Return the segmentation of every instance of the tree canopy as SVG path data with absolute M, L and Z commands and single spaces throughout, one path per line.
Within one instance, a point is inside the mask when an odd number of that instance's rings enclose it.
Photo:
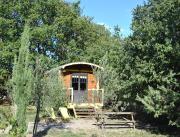
M 169 124 L 176 125 L 180 124 L 179 114 L 180 114 L 179 108 L 180 104 L 180 84 L 179 72 L 180 47 L 180 43 L 179 39 L 180 35 L 179 10 L 180 12 L 179 4 L 180 4 L 178 0 L 163 0 L 157 1 L 153 0 L 149 0 L 147 3 L 134 9 L 133 15 L 132 28 L 133 34 L 127 38 L 122 45 L 121 51 L 119 55 L 119 60 L 115 68 L 118 68 L 119 78 L 119 90 L 117 93 L 118 98 L 117 101 L 120 101 L 120 106 L 122 106 L 122 103 L 127 102 L 125 107 L 129 108 L 133 108 L 136 110 L 140 108 L 146 112 L 153 115 L 157 118 L 158 117 L 165 116 L 169 120 Z
M 103 37 L 104 33 L 100 31 L 106 29 L 102 26 L 101 29 L 96 29 L 100 27 L 91 21 L 93 20 L 89 17 L 81 16 L 81 10 L 79 6 L 79 2 L 73 3 L 68 3 L 63 1 L 57 0 L 51 0 L 29 1 L 11 1 L 1 0 L 0 3 L 0 83 L 1 95 L 7 90 L 5 85 L 8 78 L 11 77 L 13 59 L 15 55 L 18 55 L 18 51 L 20 43 L 20 37 L 24 27 L 25 22 L 29 22 L 30 30 L 30 50 L 32 61 L 34 64 L 36 56 L 42 55 L 44 59 L 47 63 L 47 68 L 49 68 L 56 64 L 62 64 L 66 62 L 69 62 L 82 60 L 82 58 L 85 54 L 85 50 L 92 45 L 98 42 L 100 37 Z
M 41 56 L 41 60 L 45 66 L 43 66 L 46 70 L 60 64 L 76 61 L 85 61 L 102 65 L 105 69 L 102 76 L 105 92 L 108 96 L 106 101 L 117 111 L 126 111 L 131 110 L 139 112 L 143 112 L 151 116 L 156 119 L 164 117 L 169 124 L 173 125 L 180 126 L 180 61 L 180 15 L 180 0 L 149 0 L 142 5 L 136 7 L 133 11 L 132 30 L 132 34 L 126 38 L 122 38 L 118 26 L 114 27 L 114 33 L 112 33 L 103 26 L 94 23 L 91 17 L 86 16 L 82 16 L 79 2 L 69 3 L 62 0 L 48 0 L 30 1 L 26 0 L 21 2 L 1 0 L 0 3 L 0 91 L 2 95 L 6 89 L 6 83 L 9 77 L 11 77 L 14 57 L 20 55 L 19 51 L 20 43 L 20 37 L 26 22 L 28 22 L 30 27 L 30 44 L 29 49 L 30 53 L 31 65 L 35 67 L 35 58 Z

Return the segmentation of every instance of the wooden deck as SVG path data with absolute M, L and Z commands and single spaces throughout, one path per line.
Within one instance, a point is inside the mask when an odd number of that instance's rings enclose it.
M 99 108 L 99 109 L 103 107 L 103 104 L 101 103 L 69 103 L 68 106 L 81 107 L 87 108 L 88 107 L 92 107 Z

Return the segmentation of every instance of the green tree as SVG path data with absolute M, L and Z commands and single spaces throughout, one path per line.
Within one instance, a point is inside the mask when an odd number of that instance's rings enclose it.
M 66 92 L 63 87 L 63 84 L 59 76 L 58 70 L 54 69 L 48 71 L 48 66 L 51 61 L 47 60 L 48 59 L 43 57 L 45 56 L 40 55 L 42 56 L 37 57 L 34 71 L 34 83 L 33 99 L 34 103 L 35 101 L 36 109 L 36 114 L 33 131 L 33 135 L 36 136 L 38 124 L 40 119 L 40 112 L 42 112 L 48 108 L 54 108 L 55 111 L 59 111 L 58 110 L 60 106 L 64 106 L 66 103 Z
M 11 77 L 12 71 L 12 67 L 13 59 L 14 55 L 18 54 L 18 51 L 20 43 L 20 37 L 24 27 L 25 21 L 28 20 L 31 29 L 30 32 L 31 36 L 30 41 L 30 50 L 31 56 L 35 61 L 37 56 L 42 55 L 52 60 L 52 64 L 60 64 L 73 61 L 79 61 L 81 56 L 84 56 L 84 52 L 87 47 L 91 46 L 92 43 L 96 43 L 97 39 L 101 36 L 96 32 L 96 28 L 90 17 L 81 16 L 81 10 L 79 6 L 80 2 L 70 3 L 59 0 L 55 0 L 23 1 L 11 1 L 1 0 L 0 3 L 0 85 L 1 89 L 0 92 L 7 90 L 5 85 L 8 78 Z
M 38 124 L 40 120 L 40 119 L 39 115 L 42 107 L 42 97 L 45 84 L 43 78 L 44 78 L 44 74 L 46 70 L 46 65 L 45 65 L 43 56 L 38 56 L 40 57 L 36 58 L 36 62 L 34 72 L 34 90 L 33 95 L 36 108 L 36 114 L 34 122 L 33 132 L 33 136 L 36 136 Z
M 67 104 L 66 92 L 67 92 L 63 84 L 63 82 L 60 76 L 59 77 L 59 73 L 58 70 L 51 70 L 51 71 L 47 73 L 44 79 L 45 85 L 43 95 L 43 107 L 46 108 L 52 108 L 57 112 L 60 106 L 66 106 Z
M 13 126 L 13 133 L 19 136 L 21 135 L 23 136 L 27 129 L 26 120 L 26 110 L 27 106 L 29 103 L 29 99 L 31 95 L 32 91 L 32 85 L 33 87 L 32 80 L 33 80 L 32 69 L 30 68 L 29 53 L 29 48 L 30 44 L 29 39 L 29 30 L 30 28 L 26 25 L 22 34 L 21 39 L 21 46 L 19 50 L 19 54 L 18 59 L 16 56 L 15 59 L 13 67 L 12 82 L 12 92 L 13 102 L 16 110 L 15 113 L 15 122 Z
M 170 124 L 178 126 L 180 124 L 179 113 L 180 95 L 179 91 L 180 87 L 179 70 L 180 64 L 178 60 L 180 59 L 180 42 L 178 38 L 180 35 L 179 31 L 180 26 L 179 5 L 180 4 L 178 0 L 150 0 L 143 5 L 144 6 L 139 6 L 134 10 L 133 15 L 133 19 L 132 26 L 133 34 L 124 42 L 121 54 L 119 56 L 119 68 L 118 66 L 120 89 L 118 93 L 119 100 L 123 100 L 130 108 L 138 109 L 142 108 L 148 113 L 152 114 L 155 118 L 159 117 L 164 116 L 168 119 Z
M 104 87 L 105 95 L 104 101 L 105 103 L 105 107 L 113 108 L 111 107 L 114 106 L 113 110 L 114 109 L 117 111 L 118 108 L 116 107 L 118 103 L 119 99 L 117 98 L 117 94 L 119 90 L 120 86 L 119 79 L 119 68 L 123 65 L 119 64 L 121 59 L 120 56 L 123 55 L 122 48 L 122 44 L 124 40 L 121 37 L 120 32 L 120 28 L 117 26 L 115 26 L 114 31 L 114 33 L 112 34 L 102 26 L 101 25 L 97 25 L 97 29 L 100 34 L 101 34 L 101 38 L 98 39 L 98 43 L 94 43 L 92 46 L 87 48 L 86 52 L 87 58 L 85 55 L 85 59 L 89 62 L 93 62 L 99 64 L 102 68 L 103 66 L 104 70 L 94 70 L 95 75 L 97 76 L 100 81 L 100 84 L 103 89 Z
M 118 76 L 115 68 L 113 68 L 111 63 L 108 62 L 112 59 L 112 54 L 111 54 L 107 52 L 106 52 L 104 56 L 101 59 L 99 65 L 104 68 L 102 69 L 95 68 L 93 71 L 94 75 L 95 73 L 96 79 L 98 79 L 99 80 L 100 88 L 103 88 L 104 90 L 104 103 L 105 107 L 109 108 L 113 106 L 115 102 L 114 100 L 116 96 L 115 95 L 114 93 L 118 90 Z

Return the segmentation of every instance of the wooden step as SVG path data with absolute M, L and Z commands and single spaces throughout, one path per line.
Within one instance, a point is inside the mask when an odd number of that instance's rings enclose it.
M 94 110 L 76 110 L 75 108 L 76 112 L 94 112 Z
M 104 128 L 133 128 L 133 126 L 129 126 L 127 125 L 128 126 L 122 125 L 104 125 Z
M 75 114 L 82 115 L 96 115 L 94 113 L 90 113 L 82 112 L 78 112 Z
M 96 116 L 95 115 L 95 109 L 92 107 L 86 107 L 88 108 L 81 107 L 83 108 L 79 107 L 75 107 L 75 110 L 78 118 L 88 118 Z
M 132 124 L 111 124 L 103 123 L 105 124 L 100 123 L 96 123 L 96 125 L 102 127 L 103 126 L 105 128 L 126 128 L 130 127 L 134 128 L 134 125 Z
M 76 117 L 81 118 L 92 118 L 92 116 L 87 115 L 85 116 L 81 115 Z
M 76 112 L 77 115 L 95 115 L 95 113 L 91 113 L 81 112 L 82 113 Z

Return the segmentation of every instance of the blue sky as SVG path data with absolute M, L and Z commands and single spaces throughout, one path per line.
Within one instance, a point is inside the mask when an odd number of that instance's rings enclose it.
M 132 10 L 138 5 L 142 5 L 144 2 L 144 0 L 81 0 L 81 7 L 83 15 L 93 17 L 93 21 L 99 24 L 104 24 L 106 28 L 112 29 L 115 25 L 119 25 L 120 29 L 121 27 L 121 32 L 123 36 L 127 36 L 131 33 L 130 29 L 132 18 Z M 65 0 L 71 2 L 77 0 Z

